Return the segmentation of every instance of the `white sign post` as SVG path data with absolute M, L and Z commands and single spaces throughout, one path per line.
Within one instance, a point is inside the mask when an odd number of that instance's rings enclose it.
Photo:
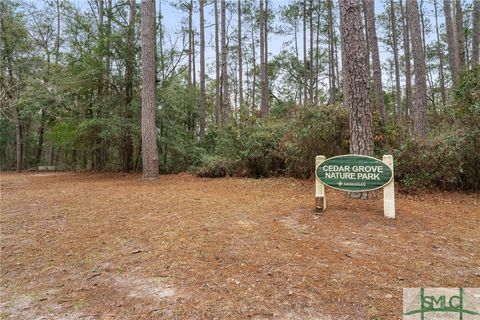
M 325 186 L 317 178 L 315 179 L 316 183 L 316 190 L 315 194 L 316 200 L 316 207 L 315 211 L 318 212 L 322 212 L 326 210 L 327 205 L 326 203 Z M 319 168 L 318 167 L 321 163 L 325 161 L 325 156 L 316 156 L 316 163 L 315 168 Z
M 386 218 L 390 218 L 394 219 L 395 217 L 395 198 L 394 183 L 394 179 L 392 178 L 391 182 L 388 184 L 383 188 L 384 208 L 384 215 Z M 393 163 L 393 156 L 391 155 L 384 155 L 382 159 L 382 160 L 392 171 L 392 176 L 394 172 Z
M 316 182 L 315 196 L 316 200 L 315 212 L 323 212 L 327 209 L 325 186 L 331 187 L 335 189 L 350 192 L 366 192 L 378 189 L 383 188 L 384 212 L 384 217 L 394 219 L 395 217 L 395 200 L 393 162 L 393 157 L 390 155 L 384 155 L 381 161 L 375 158 L 361 155 L 344 155 L 327 159 L 323 156 L 316 156 L 315 162 Z

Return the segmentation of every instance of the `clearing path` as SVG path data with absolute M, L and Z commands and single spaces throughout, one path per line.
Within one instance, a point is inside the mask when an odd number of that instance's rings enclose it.
M 347 198 L 344 193 L 327 190 L 329 208 L 323 216 L 314 216 L 314 182 L 282 178 L 261 180 L 233 178 L 215 179 L 199 178 L 186 174 L 161 176 L 157 182 L 142 181 L 139 175 L 111 175 L 58 173 L 48 175 L 1 173 L 1 218 L 0 319 L 326 319 L 402 319 L 402 287 L 480 287 L 480 196 L 455 193 L 425 193 L 421 195 L 397 195 L 397 220 L 384 219 L 382 200 L 361 201 Z

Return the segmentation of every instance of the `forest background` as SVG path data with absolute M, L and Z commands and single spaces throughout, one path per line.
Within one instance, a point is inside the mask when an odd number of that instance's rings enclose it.
M 313 176 L 315 155 L 332 156 L 351 152 L 351 109 L 347 103 L 345 38 L 341 38 L 340 7 L 336 1 L 250 1 L 202 1 L 157 1 L 155 10 L 154 47 L 155 107 L 154 120 L 159 172 L 164 173 L 192 171 L 202 176 L 218 177 L 228 175 L 263 177 L 283 175 L 305 178 Z M 0 4 L 1 50 L 0 99 L 0 162 L 2 170 L 33 170 L 39 165 L 53 165 L 62 170 L 116 172 L 142 171 L 142 131 L 141 127 L 142 83 L 141 4 L 135 1 L 95 0 L 84 1 L 48 0 L 31 2 L 2 0 Z M 394 0 L 367 1 L 359 1 L 369 81 L 366 89 L 372 113 L 373 155 L 393 154 L 396 178 L 406 190 L 425 188 L 476 190 L 480 189 L 480 71 L 479 67 L 480 1 Z M 418 15 L 408 13 L 417 7 Z

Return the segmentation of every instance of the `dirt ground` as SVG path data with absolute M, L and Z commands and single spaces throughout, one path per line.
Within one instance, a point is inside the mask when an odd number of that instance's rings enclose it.
M 65 173 L 27 174 L 1 173 L 1 218 L 0 319 L 336 319 L 400 319 L 402 314 L 402 287 L 480 287 L 480 195 L 440 192 L 409 195 L 397 193 L 397 220 L 388 220 L 383 217 L 382 200 L 354 200 L 339 192 L 327 190 L 329 209 L 321 216 L 314 215 L 314 182 L 282 178 L 261 180 L 233 178 L 215 179 L 200 178 L 186 174 L 162 176 L 157 182 L 142 181 L 138 175 L 110 175 Z

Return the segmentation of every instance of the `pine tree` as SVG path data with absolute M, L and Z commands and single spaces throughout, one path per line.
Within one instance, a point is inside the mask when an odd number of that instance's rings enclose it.
M 200 99 L 199 122 L 199 131 L 200 137 L 204 138 L 206 127 L 206 121 L 205 117 L 206 109 L 206 103 L 205 80 L 205 38 L 204 15 L 204 0 L 200 0 L 199 7 L 200 31 Z
M 215 35 L 215 110 L 214 108 L 215 116 L 215 121 L 217 126 L 220 126 L 222 122 L 221 101 L 221 92 L 220 87 L 221 89 L 220 68 L 221 68 L 220 61 L 219 33 L 218 5 L 218 0 L 214 0 Z
M 155 93 L 156 89 L 155 80 L 155 0 L 142 0 L 141 9 L 141 31 L 142 53 L 142 132 L 142 148 L 143 170 L 143 177 L 147 179 L 158 179 L 159 175 L 158 158 L 156 138 L 155 111 Z
M 344 46 L 345 60 L 344 78 L 347 79 L 348 93 L 347 101 L 350 112 L 350 153 L 355 154 L 372 155 L 373 151 L 372 118 L 369 95 L 369 76 L 366 62 L 367 58 L 366 43 L 363 31 L 360 11 L 361 6 L 359 0 L 345 0 L 340 2 L 341 30 L 342 42 Z
M 365 12 L 368 34 L 368 38 L 372 59 L 373 75 L 374 81 L 375 103 L 377 112 L 381 115 L 382 119 L 385 119 L 384 104 L 381 69 L 379 52 L 377 38 L 374 7 L 375 5 L 374 1 L 366 1 Z
M 427 129 L 426 115 L 427 109 L 427 90 L 426 79 L 425 52 L 421 37 L 417 36 L 412 36 L 412 50 L 414 62 L 415 84 L 413 112 L 413 132 L 418 136 L 422 137 L 426 135 Z M 408 15 L 408 19 L 411 29 L 412 35 L 420 35 L 421 33 L 420 16 L 417 1 L 415 0 L 407 0 Z
M 343 46 L 343 52 L 345 53 L 344 64 L 345 68 L 343 69 L 345 85 L 348 89 L 345 103 L 350 111 L 350 154 L 373 155 L 373 149 L 372 117 L 369 93 L 369 74 L 367 64 L 367 60 L 366 39 L 363 31 L 361 13 L 361 0 L 344 0 L 340 2 L 340 12 L 341 34 Z M 358 195 L 364 198 L 368 198 L 368 193 L 362 193 Z
M 472 27 L 473 31 L 472 36 L 472 48 L 471 63 L 472 67 L 479 64 L 480 39 L 480 1 L 476 0 L 473 5 L 472 20 Z
M 238 73 L 239 91 L 239 101 L 241 113 L 243 115 L 245 115 L 244 97 L 243 92 L 243 65 L 242 42 L 242 11 L 241 0 L 237 0 L 238 20 L 238 42 L 237 46 L 238 52 L 238 63 L 239 69 Z
M 259 24 L 260 40 L 260 89 L 261 99 L 260 110 L 262 115 L 268 115 L 268 100 L 266 88 L 266 64 L 265 57 L 266 59 L 265 50 L 265 45 L 266 41 L 265 36 L 265 25 L 266 21 L 265 17 L 266 17 L 264 6 L 264 1 L 260 0 Z
M 451 74 L 454 86 L 457 82 L 459 70 L 459 64 L 457 44 L 455 32 L 452 15 L 451 9 L 451 5 L 450 0 L 444 0 L 444 4 L 445 22 L 447 33 L 448 57 Z
M 135 63 L 135 29 L 136 7 L 136 0 L 129 0 L 129 7 L 130 11 L 129 16 L 129 20 L 127 38 L 128 53 L 125 60 L 125 98 L 124 117 L 126 122 L 130 122 L 133 117 L 132 113 L 130 110 L 130 105 L 133 99 L 133 82 Z M 123 156 L 123 170 L 126 172 L 133 170 L 133 161 L 132 163 L 133 147 L 131 129 L 128 124 L 123 131 L 122 135 L 123 137 L 123 144 L 122 148 Z
M 226 0 L 221 0 L 221 68 L 222 90 L 222 123 L 225 124 L 227 123 L 229 117 L 230 107 L 230 101 L 227 65 L 228 64 L 227 55 L 228 57 L 227 48 L 227 36 L 226 23 L 227 25 L 226 16 Z
M 401 118 L 401 103 L 402 99 L 401 94 L 400 73 L 399 60 L 398 44 L 397 29 L 397 20 L 395 10 L 395 4 L 394 0 L 390 0 L 390 17 L 392 45 L 395 70 L 395 91 L 396 89 L 395 98 L 395 114 L 397 119 Z
M 440 36 L 438 20 L 437 5 L 437 0 L 434 0 L 434 11 L 435 21 L 436 31 L 437 53 L 439 61 L 439 75 L 441 94 L 442 104 L 445 105 L 446 103 L 446 91 L 445 87 L 444 66 L 444 60 L 442 46 L 441 48 Z

